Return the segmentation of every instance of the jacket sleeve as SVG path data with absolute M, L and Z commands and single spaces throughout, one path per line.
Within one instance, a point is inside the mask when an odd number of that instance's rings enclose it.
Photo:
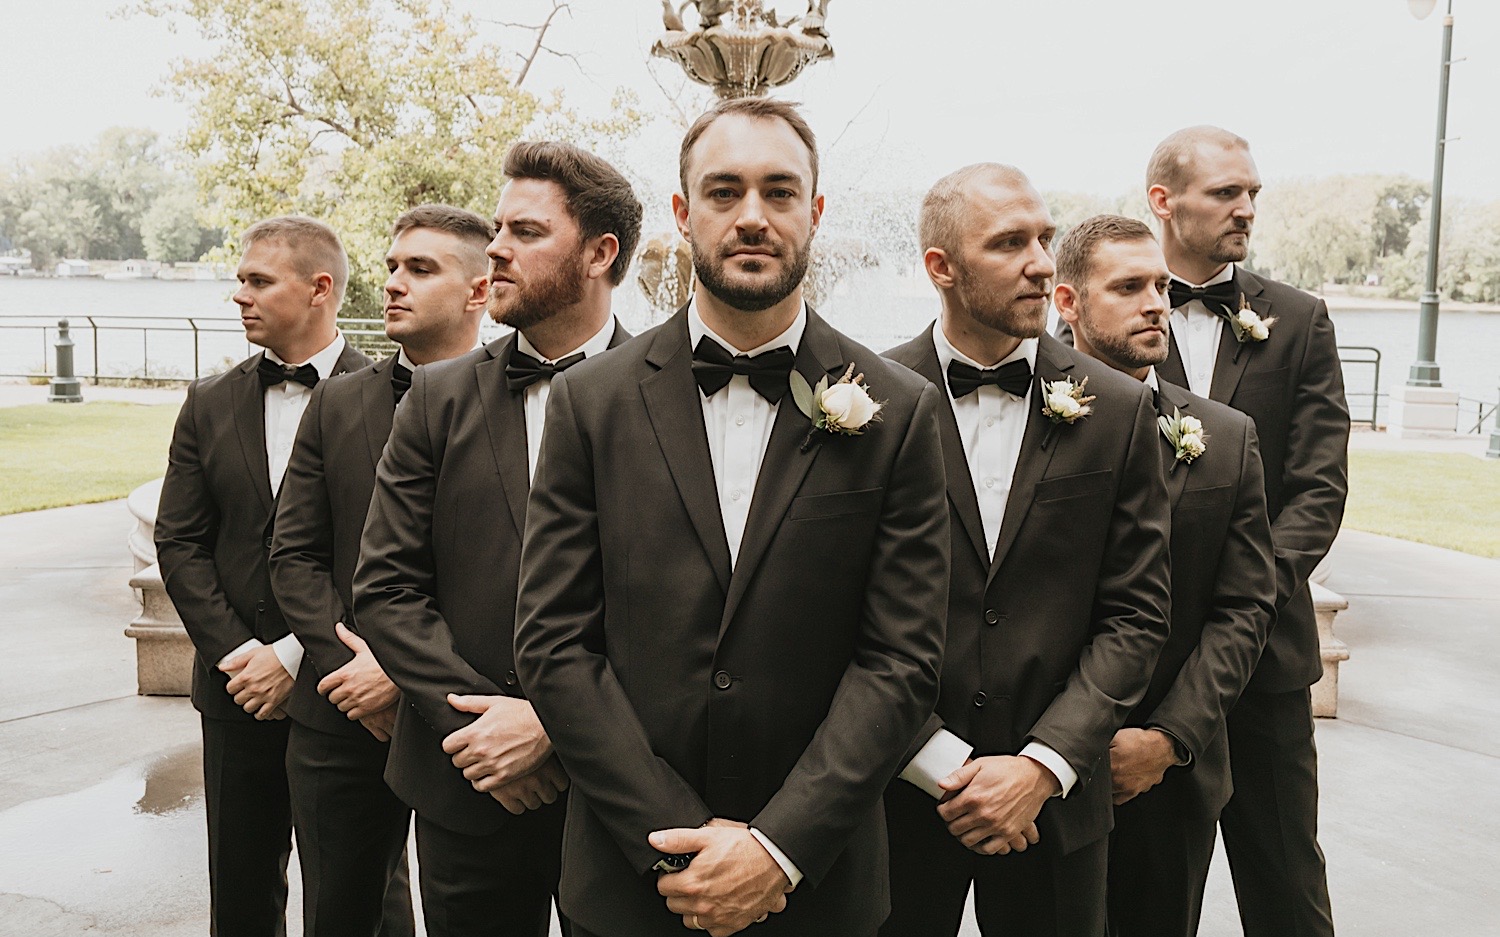
M 506 695 L 493 681 L 481 674 L 455 650 L 453 634 L 436 601 L 436 573 L 432 545 L 433 515 L 437 484 L 437 465 L 427 406 L 427 373 L 417 368 L 409 391 L 395 415 L 392 432 L 377 469 L 375 487 L 365 524 L 353 587 L 356 617 L 360 631 L 390 679 L 436 732 L 445 736 L 470 724 L 477 717 L 454 709 L 446 700 L 447 694 Z
M 201 661 L 212 671 L 223 657 L 255 637 L 252 628 L 235 613 L 223 588 L 215 558 L 221 515 L 214 492 L 210 488 L 199 443 L 199 389 L 196 383 L 190 386 L 174 428 L 154 531 L 157 557 L 164 584 Z

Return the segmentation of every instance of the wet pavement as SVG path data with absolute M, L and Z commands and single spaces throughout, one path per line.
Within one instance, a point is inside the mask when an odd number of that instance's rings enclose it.
M 0 821 L 0 937 L 70 937 L 74 935 L 193 937 L 207 933 L 207 883 L 198 719 L 187 700 L 134 696 L 134 649 L 122 630 L 138 608 L 126 583 L 132 570 L 125 540 L 131 521 L 121 501 L 0 517 Z M 1353 657 L 1342 668 L 1340 718 L 1318 723 L 1323 799 L 1322 828 L 1336 921 L 1342 934 L 1396 937 L 1423 934 L 1463 937 L 1500 934 L 1500 892 L 1492 874 L 1500 850 L 1500 562 L 1356 532 L 1345 532 L 1336 546 L 1329 586 L 1351 601 L 1336 626 Z M 1228 872 L 1220 855 L 1211 878 L 1202 933 L 1207 937 L 1239 935 Z M 292 908 L 300 901 L 294 858 Z M 288 933 L 301 934 L 294 909 Z M 970 918 L 964 937 L 978 934 Z

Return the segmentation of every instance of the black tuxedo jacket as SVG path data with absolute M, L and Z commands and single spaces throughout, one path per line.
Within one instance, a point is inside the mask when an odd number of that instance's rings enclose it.
M 304 647 L 305 659 L 286 709 L 291 718 L 320 731 L 344 735 L 362 735 L 367 732 L 316 691 L 319 680 L 353 660 L 353 652 L 338 638 L 334 627 L 337 621 L 358 632 L 353 612 L 352 583 L 364 525 L 375 481 L 375 469 L 390 432 L 396 404 L 391 377 L 394 355 L 356 373 L 322 382 L 315 390 L 301 424 L 279 496 L 270 567 L 273 588 L 286 623 Z
M 497 832 L 511 816 L 488 794 L 475 791 L 442 750 L 442 739 L 477 718 L 452 708 L 447 693 L 523 697 L 512 654 L 516 594 L 529 484 L 524 393 L 508 391 L 504 372 L 517 343 L 514 333 L 467 354 L 417 369 L 380 460 L 354 578 L 354 610 L 364 638 L 407 703 L 399 713 L 385 776 L 392 790 L 424 817 L 454 831 L 475 834 Z M 630 337 L 617 325 L 612 345 Z
M 1275 618 L 1275 563 L 1265 504 L 1264 480 L 1253 422 L 1243 414 L 1161 380 L 1157 403 L 1159 414 L 1171 418 L 1175 413 L 1199 418 L 1207 435 L 1205 452 L 1190 463 L 1176 461 L 1174 445 L 1158 432 L 1171 504 L 1171 631 L 1144 698 L 1126 724 L 1162 727 L 1182 743 L 1192 756 L 1189 764 L 1169 770 L 1191 775 L 1176 788 L 1195 801 L 1195 815 L 1216 816 L 1231 795 L 1231 786 L 1224 719 L 1249 680 Z
M 781 401 L 759 473 L 738 560 L 731 568 L 698 389 L 692 375 L 686 313 L 608 355 L 582 364 L 554 384 L 543 450 L 529 509 L 516 642 L 522 680 L 573 781 L 564 844 L 562 911 L 576 923 L 601 936 L 662 934 L 682 927 L 656 891 L 651 830 L 698 826 L 714 816 L 744 821 L 766 834 L 806 876 L 784 910 L 756 928 L 770 934 L 872 933 L 889 912 L 886 842 L 880 795 L 933 706 L 943 644 L 942 606 L 949 575 L 948 524 L 935 416 L 940 401 L 932 387 L 854 343 L 810 312 L 794 366 L 813 384 L 854 364 L 883 406 L 882 419 L 857 437 L 814 433 L 788 393 Z
M 976 755 L 1016 754 L 1032 739 L 1052 747 L 1078 774 L 1078 786 L 1065 798 L 1048 800 L 1038 819 L 1042 848 L 1065 854 L 1107 835 L 1112 819 L 1107 750 L 1114 733 L 1141 699 L 1168 632 L 1169 603 L 1168 505 L 1152 395 L 1143 385 L 1045 335 L 1040 337 L 1035 372 L 1040 380 L 1087 379 L 1094 413 L 1071 424 L 1053 424 L 1043 414 L 1036 389 L 992 563 L 953 409 L 946 399 L 938 410 L 952 524 L 953 577 L 948 600 L 948 637 L 940 696 L 935 713 L 907 754 L 907 761 L 942 726 L 974 746 Z M 930 330 L 885 354 L 943 389 L 945 385 Z
M 224 690 L 229 678 L 215 666 L 223 657 L 253 637 L 269 645 L 289 633 L 271 586 L 268 569 L 275 505 L 270 485 L 265 433 L 264 388 L 256 371 L 263 355 L 258 353 L 227 371 L 192 382 L 176 423 L 155 526 L 157 555 L 165 586 L 196 649 L 191 696 L 196 709 L 211 718 L 252 720 Z M 335 375 L 369 365 L 370 359 L 348 344 L 335 365 Z
M 1248 414 L 1255 422 L 1265 474 L 1268 512 L 1276 556 L 1277 620 L 1248 689 L 1264 692 L 1288 692 L 1309 686 L 1322 676 L 1318 634 L 1308 579 L 1333 542 L 1341 522 L 1347 491 L 1347 452 L 1349 417 L 1333 325 L 1323 301 L 1292 287 L 1257 276 L 1237 266 L 1233 282 L 1261 317 L 1277 317 L 1267 341 L 1239 344 L 1229 324 L 1223 326 L 1209 397 Z M 1169 344 L 1169 358 L 1156 370 L 1163 379 L 1185 387 L 1188 383 L 1175 340 Z

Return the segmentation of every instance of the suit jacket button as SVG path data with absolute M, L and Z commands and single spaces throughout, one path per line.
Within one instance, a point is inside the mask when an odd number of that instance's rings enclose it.
M 984 621 L 990 625 L 995 625 L 999 622 L 1001 617 L 995 609 L 986 609 L 984 612 Z
M 506 685 L 513 687 L 518 684 L 518 677 L 514 670 L 511 670 L 506 672 L 505 681 Z
M 256 607 L 256 612 L 264 612 L 267 607 L 267 603 L 263 600 L 257 602 Z
M 265 548 L 269 550 L 273 545 L 273 537 L 266 537 L 264 541 Z
M 976 693 L 973 698 L 973 705 L 977 708 L 982 708 L 988 699 L 985 693 L 981 691 Z
M 714 676 L 714 683 L 716 687 L 722 690 L 729 688 L 733 682 L 731 675 L 724 671 L 719 671 Z

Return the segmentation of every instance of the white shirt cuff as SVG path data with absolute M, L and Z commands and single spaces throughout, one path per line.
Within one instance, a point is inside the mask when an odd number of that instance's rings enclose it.
M 303 655 L 303 648 L 299 641 L 294 634 L 290 633 L 272 644 L 272 648 L 281 664 L 288 674 L 295 680 L 298 675 Z
M 1019 754 L 1023 757 L 1028 757 L 1044 766 L 1055 776 L 1061 787 L 1060 793 L 1054 796 L 1067 797 L 1077 780 L 1077 774 L 1064 758 L 1049 746 L 1039 742 L 1034 741 L 1027 744 Z
M 217 662 L 216 667 L 220 667 L 228 661 L 248 651 L 265 646 L 258 638 L 253 637 L 226 655 Z
M 794 888 L 799 884 L 803 876 L 799 869 L 791 861 L 771 840 L 760 831 L 752 827 L 748 830 L 766 850 L 788 878 L 790 885 Z
M 899 778 L 916 786 L 936 799 L 941 799 L 946 792 L 937 784 L 939 780 L 949 775 L 967 762 L 973 751 L 972 746 L 944 728 L 940 728 L 923 746 L 900 773 Z

